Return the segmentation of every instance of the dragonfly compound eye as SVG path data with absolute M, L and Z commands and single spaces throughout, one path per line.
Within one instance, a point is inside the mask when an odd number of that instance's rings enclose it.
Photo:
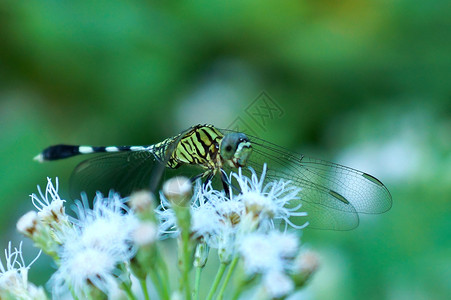
M 241 133 L 231 133 L 224 136 L 221 143 L 221 155 L 222 159 L 228 161 L 231 166 L 239 167 L 245 165 L 250 154 L 252 149 L 249 141 L 245 134 Z
M 238 145 L 238 141 L 239 137 L 238 138 L 239 133 L 231 133 L 224 136 L 221 142 L 220 148 L 220 152 L 221 156 L 224 160 L 229 160 L 233 158 L 234 153 L 236 150 Z

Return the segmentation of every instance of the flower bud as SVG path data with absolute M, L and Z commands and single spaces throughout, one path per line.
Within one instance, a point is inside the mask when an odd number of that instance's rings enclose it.
M 151 245 L 157 240 L 158 230 L 158 229 L 155 223 L 149 221 L 145 221 L 140 223 L 133 233 L 133 237 L 134 243 L 140 247 L 145 247 Z
M 293 280 L 298 288 L 303 286 L 306 282 L 313 274 L 318 269 L 319 265 L 319 259 L 316 253 L 310 250 L 299 253 L 295 261 Z
M 163 193 L 166 198 L 174 205 L 182 206 L 186 206 L 189 202 L 191 198 L 192 194 L 192 187 L 191 182 L 188 178 L 184 177 L 175 177 L 165 182 L 163 186 Z
M 201 242 L 197 244 L 194 257 L 194 261 L 193 263 L 195 267 L 198 267 L 203 268 L 206 264 L 208 258 L 209 252 L 209 247 L 205 242 Z
M 57 253 L 60 243 L 61 243 L 48 224 L 43 224 L 40 220 L 38 214 L 34 211 L 30 211 L 24 215 L 20 218 L 16 225 L 17 230 L 32 240 L 36 246 L 57 260 Z
M 140 279 L 145 279 L 147 275 L 148 270 L 153 269 L 157 262 L 157 256 L 158 250 L 156 242 L 157 241 L 158 231 L 157 225 L 151 221 L 141 221 L 136 228 L 132 234 L 133 241 L 137 248 L 137 252 L 134 258 L 131 259 L 130 264 L 131 269 L 134 275 Z
M 37 213 L 34 211 L 29 211 L 29 212 L 22 216 L 18 221 L 16 225 L 17 230 L 21 233 L 30 238 L 32 238 L 35 234 L 37 232 L 38 228 L 39 219 Z
M 144 190 L 140 191 L 138 191 L 133 193 L 130 197 L 130 205 L 131 207 L 135 212 L 139 214 L 144 213 L 148 211 L 153 210 L 153 204 L 155 200 L 153 194 L 148 191 Z
M 279 299 L 287 296 L 294 290 L 294 286 L 293 282 L 290 277 L 282 272 L 276 271 L 271 271 L 263 276 L 263 286 L 266 293 L 269 299 Z

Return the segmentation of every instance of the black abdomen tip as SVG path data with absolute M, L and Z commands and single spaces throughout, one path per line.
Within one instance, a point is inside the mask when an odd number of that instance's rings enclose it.
M 51 146 L 43 150 L 42 155 L 42 159 L 45 160 L 54 160 L 66 158 L 79 154 L 80 154 L 79 150 L 79 146 L 67 145 L 59 144 L 61 145 L 57 145 Z

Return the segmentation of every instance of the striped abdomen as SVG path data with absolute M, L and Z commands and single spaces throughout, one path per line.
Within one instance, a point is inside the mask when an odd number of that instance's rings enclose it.
M 51 146 L 34 158 L 39 161 L 49 161 L 67 158 L 81 154 L 122 152 L 127 151 L 146 151 L 152 153 L 156 159 L 163 162 L 167 160 L 167 167 L 176 168 L 183 164 L 196 164 L 206 168 L 215 168 L 219 150 L 219 144 L 224 135 L 211 125 L 195 125 L 185 132 L 176 136 L 163 141 L 154 145 L 142 146 L 89 146 L 67 145 L 62 144 Z
M 45 149 L 38 155 L 34 159 L 41 162 L 61 159 L 68 158 L 77 155 L 81 154 L 102 153 L 108 153 L 130 151 L 151 151 L 153 146 L 86 146 L 70 145 L 60 144 L 58 145 L 51 146 Z

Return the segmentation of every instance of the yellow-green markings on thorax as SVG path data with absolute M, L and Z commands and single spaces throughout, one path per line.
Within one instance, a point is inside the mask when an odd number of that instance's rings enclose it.
M 175 150 L 171 156 L 167 164 L 171 168 L 177 168 L 183 164 L 195 164 L 207 169 L 213 169 L 216 167 L 219 150 L 219 144 L 223 137 L 222 133 L 211 125 L 197 125 L 192 127 L 189 131 L 185 133 L 178 143 Z

